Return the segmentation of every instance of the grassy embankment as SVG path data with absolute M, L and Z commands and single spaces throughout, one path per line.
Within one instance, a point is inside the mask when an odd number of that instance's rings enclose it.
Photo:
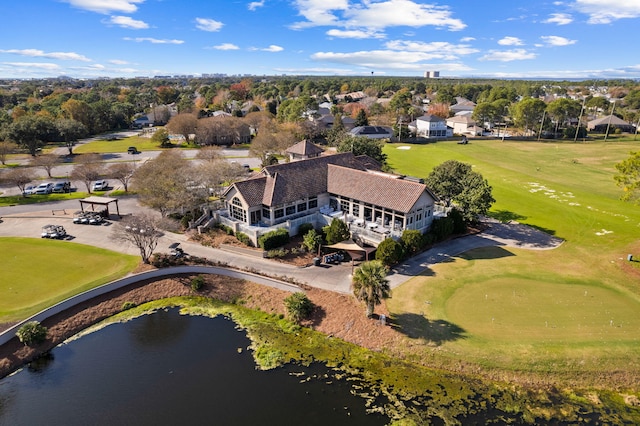
M 23 238 L 0 238 L 0 252 L 5 253 L 0 280 L 0 323 L 20 321 L 71 296 L 125 276 L 135 268 L 140 258 L 90 246 L 64 241 Z
M 626 158 L 638 146 L 635 142 L 556 143 L 484 140 L 464 145 L 448 142 L 422 145 L 390 144 L 385 149 L 392 167 L 405 174 L 426 177 L 433 166 L 451 158 L 471 164 L 491 183 L 496 202 L 491 211 L 494 217 L 525 223 L 564 239 L 564 243 L 556 250 L 536 251 L 506 247 L 477 249 L 453 258 L 451 262 L 439 264 L 396 289 L 388 303 L 391 313 L 414 343 L 410 351 L 419 359 L 427 355 L 437 363 L 447 364 L 453 360 L 473 363 L 491 369 L 548 373 L 570 380 L 583 375 L 603 385 L 618 373 L 640 377 L 640 314 L 640 269 L 638 263 L 626 261 L 627 253 L 640 255 L 640 207 L 618 201 L 621 191 L 613 182 L 614 164 Z

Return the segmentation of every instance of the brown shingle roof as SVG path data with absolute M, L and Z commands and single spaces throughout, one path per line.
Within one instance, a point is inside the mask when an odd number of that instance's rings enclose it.
M 428 191 L 426 185 L 389 176 L 341 167 L 337 165 L 328 164 L 328 192 L 342 196 L 359 200 L 363 202 L 405 213 L 409 212 L 424 191 Z
M 318 146 L 312 143 L 305 139 L 288 148 L 286 151 L 287 153 L 300 155 L 307 156 L 315 156 L 325 151 Z
M 234 183 L 235 187 L 242 197 L 248 204 L 250 208 L 262 204 L 263 196 L 267 178 L 264 176 L 257 177 Z
M 350 152 L 323 156 L 309 159 L 269 166 L 263 168 L 262 172 L 266 177 L 264 192 L 262 203 L 269 206 L 280 205 L 327 192 L 327 164 L 335 164 L 345 167 L 361 170 L 365 170 L 363 164 Z

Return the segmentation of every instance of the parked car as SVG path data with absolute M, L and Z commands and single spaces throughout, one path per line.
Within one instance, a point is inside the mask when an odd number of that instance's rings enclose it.
M 64 181 L 62 182 L 57 182 L 53 185 L 52 192 L 55 193 L 67 193 L 71 191 L 71 183 L 68 181 Z
M 38 185 L 35 191 L 35 194 L 42 195 L 50 194 L 52 192 L 53 184 L 51 183 L 43 183 L 39 185 Z
M 138 151 L 136 147 L 132 146 L 130 146 L 127 151 L 128 154 L 137 154 L 141 152 L 139 151 Z
M 108 181 L 104 180 L 98 180 L 97 182 L 96 180 L 92 186 L 92 191 L 104 191 L 108 189 Z
M 36 185 L 29 185 L 24 188 L 23 195 L 31 195 L 35 194 L 37 187 Z
M 65 238 L 67 234 L 63 226 L 59 225 L 45 225 L 42 229 L 41 237 L 43 238 L 60 239 Z

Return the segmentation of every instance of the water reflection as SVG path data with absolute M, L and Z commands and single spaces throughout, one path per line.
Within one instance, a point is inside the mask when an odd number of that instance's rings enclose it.
M 352 395 L 350 383 L 328 378 L 326 368 L 316 365 L 310 368 L 291 366 L 269 371 L 258 371 L 248 348 L 250 342 L 244 333 L 237 330 L 234 323 L 221 317 L 214 318 L 181 316 L 173 309 L 136 319 L 123 324 L 115 324 L 54 349 L 46 367 L 33 371 L 25 369 L 0 381 L 0 425 L 130 425 L 200 424 L 245 425 L 249 424 L 274 425 L 292 424 L 321 425 L 331 424 L 368 425 L 386 424 L 389 419 L 379 415 L 366 415 L 363 399 Z M 168 336 L 161 336 L 166 329 Z

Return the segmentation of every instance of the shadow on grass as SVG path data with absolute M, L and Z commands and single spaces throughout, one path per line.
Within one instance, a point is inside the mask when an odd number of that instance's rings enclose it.
M 496 259 L 515 256 L 513 253 L 499 246 L 490 246 L 470 250 L 458 256 L 462 259 L 467 260 L 483 260 Z
M 458 340 L 465 338 L 465 330 L 454 324 L 443 320 L 430 320 L 422 315 L 411 313 L 405 313 L 392 316 L 392 321 L 396 330 L 404 334 L 409 338 L 422 340 L 440 345 L 445 342 Z
M 528 224 L 526 225 L 537 230 L 545 233 L 549 235 L 554 236 L 556 235 L 556 231 L 551 229 L 546 228 L 539 226 Z
M 488 213 L 487 215 L 492 218 L 497 220 L 503 223 L 506 223 L 512 221 L 521 221 L 526 219 L 527 217 L 518 214 L 507 210 L 500 210 L 494 211 Z

